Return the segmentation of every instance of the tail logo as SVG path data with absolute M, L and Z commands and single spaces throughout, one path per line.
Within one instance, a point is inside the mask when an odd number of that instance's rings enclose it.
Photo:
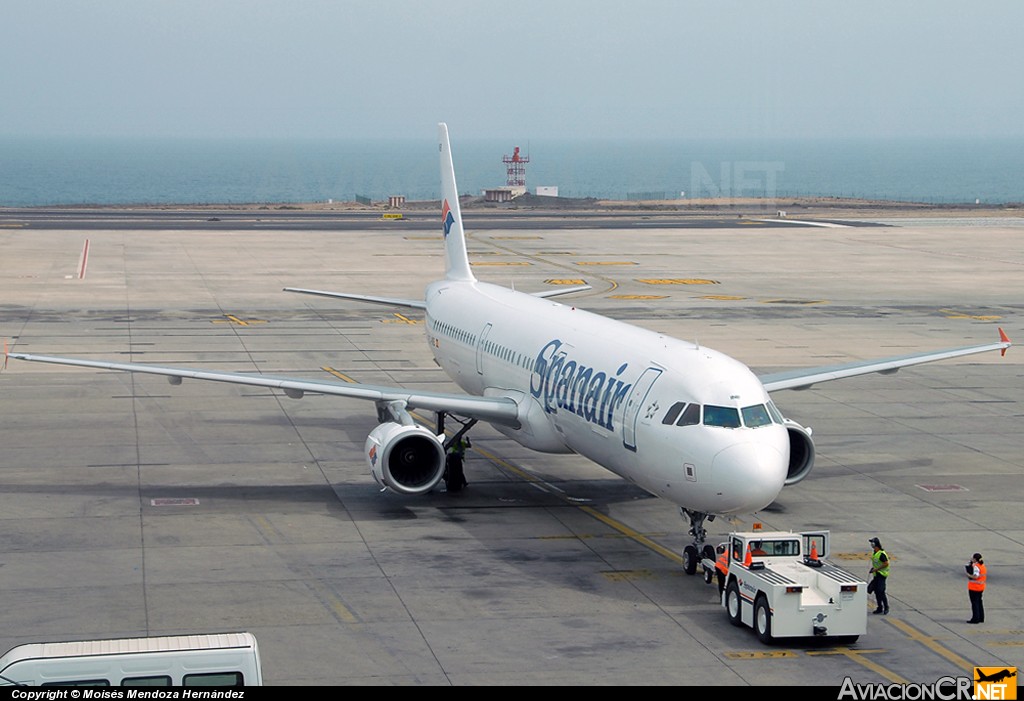
M 446 239 L 454 222 L 454 217 L 449 206 L 447 199 L 443 200 L 442 215 L 444 234 Z

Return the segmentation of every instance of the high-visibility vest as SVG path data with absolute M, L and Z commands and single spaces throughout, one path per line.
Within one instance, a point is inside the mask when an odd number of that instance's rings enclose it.
M 876 574 L 884 577 L 888 577 L 890 572 L 889 560 L 887 555 L 884 550 L 880 550 L 876 553 L 873 553 L 872 558 L 872 567 L 876 569 Z M 878 569 L 876 568 L 882 567 L 882 562 L 881 558 L 884 554 L 886 561 L 882 569 Z
M 717 569 L 725 575 L 728 571 L 728 552 L 723 552 L 719 554 L 716 564 Z
M 985 565 L 981 563 L 976 563 L 975 566 L 978 570 L 979 575 L 977 579 L 968 579 L 968 589 L 972 591 L 984 591 L 987 577 L 987 573 Z

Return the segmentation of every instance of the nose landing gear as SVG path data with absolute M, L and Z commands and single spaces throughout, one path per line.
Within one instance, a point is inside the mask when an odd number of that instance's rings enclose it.
M 707 532 L 703 526 L 705 520 L 711 521 L 715 518 L 714 514 L 709 514 L 702 512 L 693 511 L 680 507 L 680 515 L 691 523 L 688 533 L 693 539 L 693 543 L 684 547 L 682 555 L 684 572 L 688 575 L 694 575 L 702 559 L 716 560 L 716 556 L 713 546 L 705 544 Z

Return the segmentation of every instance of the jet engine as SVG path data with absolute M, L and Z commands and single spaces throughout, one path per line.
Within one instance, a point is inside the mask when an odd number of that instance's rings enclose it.
M 393 422 L 385 422 L 376 427 L 366 439 L 364 452 L 373 477 L 379 485 L 402 494 L 424 494 L 434 488 L 443 477 L 445 468 L 445 451 L 442 439 L 424 427 L 417 425 L 405 425 Z
M 787 477 L 784 484 L 791 485 L 801 481 L 809 474 L 814 464 L 815 450 L 810 428 L 806 428 L 786 417 L 784 421 L 790 441 L 790 454 Z

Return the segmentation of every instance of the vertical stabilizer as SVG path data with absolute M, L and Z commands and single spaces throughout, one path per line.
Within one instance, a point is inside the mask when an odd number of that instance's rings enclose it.
M 450 280 L 474 280 L 469 263 L 455 177 L 447 126 L 445 123 L 439 123 L 439 142 L 442 191 L 442 215 L 445 249 L 446 278 Z

